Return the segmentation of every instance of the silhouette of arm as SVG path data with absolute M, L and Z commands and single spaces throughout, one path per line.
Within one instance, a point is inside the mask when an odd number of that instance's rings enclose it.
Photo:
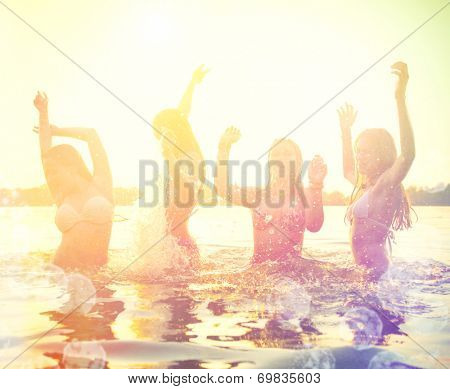
M 179 111 L 188 119 L 191 109 L 192 102 L 194 90 L 196 85 L 201 83 L 204 77 L 208 71 L 204 69 L 204 65 L 202 65 L 194 71 L 192 78 L 184 94 L 178 107 Z
M 375 189 L 391 189 L 401 183 L 408 173 L 415 158 L 415 144 L 413 131 L 408 114 L 405 100 L 406 86 L 409 78 L 407 65 L 402 62 L 398 62 L 391 66 L 394 74 L 398 75 L 398 81 L 395 93 L 400 131 L 400 135 L 401 151 L 399 156 L 394 163 L 392 167 L 382 174 L 377 183 Z
M 50 126 L 49 122 L 48 107 L 48 98 L 45 92 L 38 92 L 34 100 L 34 105 L 39 113 L 39 136 L 41 156 L 42 158 L 51 147 L 52 145 L 52 135 Z
M 323 160 L 320 156 L 315 156 L 310 165 L 309 166 L 309 178 L 310 184 L 308 188 L 306 188 L 305 192 L 308 202 L 308 207 L 305 211 L 306 217 L 306 228 L 311 232 L 316 232 L 320 230 L 323 224 L 324 218 L 322 195 L 323 181 L 327 173 L 327 167 Z
M 230 181 L 229 166 L 229 156 L 232 144 L 238 141 L 240 137 L 240 131 L 234 127 L 230 127 L 224 133 L 219 144 L 217 167 L 217 174 L 215 178 L 215 185 L 217 194 L 224 199 L 230 204 L 252 208 L 256 204 L 257 196 L 261 194 L 261 189 L 254 187 L 248 187 L 242 188 L 236 185 L 231 185 Z
M 356 184 L 356 176 L 355 161 L 352 144 L 351 129 L 356 117 L 357 113 L 351 105 L 346 104 L 338 110 L 341 132 L 343 152 L 343 170 L 344 176 L 348 181 L 354 185 Z

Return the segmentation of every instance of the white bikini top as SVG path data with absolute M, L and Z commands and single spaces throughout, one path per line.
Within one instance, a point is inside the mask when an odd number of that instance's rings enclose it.
M 95 196 L 87 200 L 80 212 L 74 209 L 72 205 L 64 203 L 58 207 L 55 218 L 55 223 L 61 232 L 66 232 L 78 223 L 83 222 L 87 222 L 95 224 L 102 224 L 111 223 L 113 219 L 113 204 L 104 197 L 102 196 Z
M 389 244 L 389 248 L 392 255 L 392 242 L 396 243 L 394 233 L 391 229 L 391 227 L 379 221 L 369 217 L 369 198 L 370 188 L 357 200 L 352 204 L 348 207 L 346 218 L 352 222 L 356 218 L 362 219 L 366 219 L 370 220 L 370 222 L 384 230 L 386 238 Z
M 351 216 L 354 218 L 369 218 L 369 190 L 367 190 L 359 199 L 352 204 L 350 208 L 351 212 Z
M 374 219 L 369 216 L 369 200 L 370 188 L 357 200 L 348 208 L 347 215 L 347 219 L 351 221 L 355 218 L 364 219 L 368 219 L 372 222 L 381 227 L 387 230 L 390 230 L 390 226 L 386 225 L 386 224 Z

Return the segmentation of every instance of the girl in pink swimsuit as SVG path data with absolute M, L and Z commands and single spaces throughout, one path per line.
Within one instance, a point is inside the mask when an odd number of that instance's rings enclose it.
M 62 241 L 56 253 L 54 260 L 57 265 L 65 267 L 75 267 L 96 266 L 105 264 L 108 258 L 107 254 L 111 231 L 113 216 L 113 210 L 112 179 L 107 156 L 99 137 L 94 129 L 80 128 L 58 128 L 49 124 L 48 113 L 48 100 L 45 93 L 38 93 L 33 103 L 39 112 L 39 134 L 42 162 L 46 179 L 52 195 L 58 207 L 55 220 L 57 226 L 62 234 Z M 88 170 L 80 154 L 73 146 L 66 144 L 52 146 L 52 136 L 63 136 L 82 140 L 87 142 L 93 163 L 93 174 Z
M 254 239 L 254 247 L 253 262 L 257 263 L 267 260 L 278 260 L 282 261 L 293 258 L 300 258 L 305 228 L 314 233 L 320 229 L 323 223 L 322 188 L 327 169 L 321 157 L 315 156 L 309 167 L 310 186 L 305 190 L 300 180 L 300 175 L 302 164 L 302 156 L 298 145 L 291 140 L 281 140 L 275 142 L 269 154 L 269 181 L 265 188 L 229 186 L 228 162 L 231 145 L 240 139 L 240 131 L 230 126 L 222 136 L 219 146 L 216 183 L 216 188 L 219 195 L 227 200 L 229 204 L 238 205 L 250 208 L 252 212 Z
M 392 230 L 405 229 L 411 227 L 410 206 L 402 182 L 409 170 L 415 157 L 415 147 L 413 131 L 408 117 L 405 100 L 405 94 L 408 77 L 408 69 L 406 63 L 398 62 L 392 65 L 393 73 L 399 76 L 395 94 L 399 120 L 400 132 L 401 154 L 397 156 L 394 140 L 390 134 L 385 129 L 375 128 L 364 130 L 357 138 L 355 144 L 356 159 L 353 153 L 351 137 L 351 128 L 357 115 L 352 106 L 346 105 L 338 110 L 343 143 L 343 155 L 344 177 L 354 185 L 354 189 L 346 218 L 351 222 L 351 242 L 352 252 L 356 263 L 368 269 L 374 279 L 379 278 L 388 268 L 390 255 L 387 245 L 392 237 Z

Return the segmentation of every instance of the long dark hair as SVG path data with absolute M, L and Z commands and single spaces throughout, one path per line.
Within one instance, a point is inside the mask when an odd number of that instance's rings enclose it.
M 361 138 L 365 137 L 369 138 L 371 144 L 380 169 L 383 172 L 392 167 L 397 157 L 397 153 L 394 140 L 392 136 L 386 129 L 380 128 L 369 128 L 360 133 L 355 142 L 355 146 Z M 412 226 L 411 211 L 412 210 L 408 196 L 402 184 L 400 184 L 402 194 L 400 202 L 394 211 L 391 227 L 396 231 L 410 228 Z M 355 187 L 350 198 L 349 206 L 359 199 L 364 192 L 367 184 L 367 178 L 357 170 Z
M 72 146 L 68 144 L 62 144 L 54 146 L 47 150 L 43 156 L 43 160 L 49 160 L 67 169 L 70 173 L 78 175 L 89 183 L 93 180 L 93 176 L 87 167 L 80 153 Z M 51 181 L 48 181 L 50 191 L 55 198 L 59 198 L 61 193 L 61 188 L 56 187 Z

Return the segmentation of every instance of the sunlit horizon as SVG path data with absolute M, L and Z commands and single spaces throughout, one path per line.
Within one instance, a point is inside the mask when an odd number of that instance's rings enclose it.
M 219 137 L 229 125 L 241 128 L 242 140 L 232 149 L 231 158 L 240 161 L 256 159 L 268 149 L 275 138 L 283 137 L 443 5 L 439 1 L 421 2 L 381 2 L 366 4 L 350 1 L 338 8 L 332 3 L 282 1 L 274 5 L 252 1 L 244 3 L 232 2 L 225 4 L 200 1 L 194 3 L 150 1 L 123 2 L 81 1 L 69 5 L 49 0 L 31 3 L 24 1 L 6 2 L 10 7 L 150 123 L 160 110 L 177 105 L 194 69 L 202 63 L 211 69 L 195 93 L 190 121 L 206 159 L 215 161 Z M 32 102 L 36 90 L 45 90 L 50 98 L 50 122 L 60 126 L 84 126 L 97 128 L 108 153 L 116 187 L 138 187 L 138 160 L 143 159 L 161 160 L 161 152 L 148 124 L 115 99 L 56 50 L 4 8 L 0 7 L 0 25 L 3 75 L 0 81 L 3 142 L 0 146 L 0 187 L 33 187 L 45 184 L 39 157 L 38 137 L 31 130 L 39 119 Z M 448 102 L 450 56 L 444 38 L 450 25 L 450 12 L 443 12 L 411 37 L 297 130 L 289 137 L 300 144 L 305 160 L 321 154 L 329 165 L 325 190 L 347 192 L 351 189 L 342 176 L 340 135 L 336 110 L 343 102 L 349 101 L 359 110 L 353 136 L 368 127 L 385 127 L 392 133 L 399 149 L 398 125 L 393 94 L 394 78 L 390 73 L 390 65 L 400 59 L 408 63 L 410 71 L 407 102 L 416 137 L 417 153 L 415 162 L 405 182 L 405 186 L 433 187 L 440 183 L 450 183 L 450 175 L 447 168 L 450 164 L 448 128 L 450 117 Z M 88 157 L 84 144 L 73 142 Z

